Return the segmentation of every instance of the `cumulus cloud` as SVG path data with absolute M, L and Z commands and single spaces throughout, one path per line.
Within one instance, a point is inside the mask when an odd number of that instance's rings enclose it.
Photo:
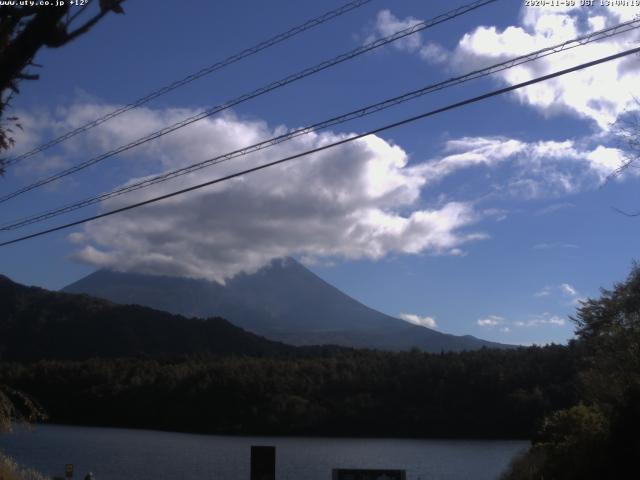
M 6 156 L 7 160 L 28 152 L 42 144 L 46 139 L 42 133 L 49 131 L 55 122 L 47 111 L 32 111 L 18 110 L 15 115 L 20 128 L 13 126 L 11 134 L 15 144 Z M 8 172 L 19 177 L 26 177 L 36 175 L 40 177 L 59 171 L 71 165 L 67 156 L 58 153 L 45 156 L 40 155 L 29 157 L 11 166 Z M 55 184 L 47 188 L 56 189 Z
M 610 129 L 613 122 L 626 111 L 638 108 L 633 95 L 640 78 L 640 57 L 636 56 L 611 62 L 518 90 L 512 94 L 521 103 L 537 109 L 545 115 L 564 112 L 592 122 L 603 134 L 580 140 L 525 142 L 511 138 L 464 138 L 451 141 L 451 149 L 459 151 L 429 165 L 427 175 L 435 181 L 459 169 L 477 166 L 495 167 L 509 160 L 517 160 L 522 173 L 513 176 L 502 190 L 509 194 L 527 198 L 540 198 L 573 194 L 601 183 L 627 161 L 624 151 L 605 144 L 611 141 Z M 396 45 L 396 49 L 414 53 L 433 63 L 445 63 L 449 69 L 459 73 L 485 67 L 510 58 L 557 44 L 630 19 L 637 13 L 637 8 L 617 7 L 550 7 L 528 8 L 523 6 L 517 21 L 503 29 L 493 26 L 480 26 L 463 35 L 451 51 L 435 43 L 425 42 L 419 33 Z M 588 45 L 568 50 L 499 72 L 495 76 L 501 83 L 511 85 L 630 48 L 640 40 L 640 32 L 634 31 Z M 415 17 L 398 18 L 387 9 L 378 14 L 374 37 L 386 35 L 420 22 Z
M 373 33 L 367 38 L 367 42 L 371 42 L 379 38 L 386 37 L 411 27 L 423 21 L 412 17 L 400 19 L 391 13 L 387 8 L 378 13 Z M 419 32 L 405 37 L 392 43 L 393 47 L 399 50 L 411 52 L 419 51 L 422 47 L 422 38 Z
M 426 316 L 420 316 L 415 314 L 405 313 L 400 313 L 399 318 L 410 323 L 421 326 L 433 329 L 437 328 L 436 320 L 432 317 Z
M 424 42 L 421 33 L 418 32 L 403 38 L 392 43 L 393 47 L 401 51 L 418 53 L 422 59 L 430 63 L 438 64 L 445 63 L 449 57 L 449 52 L 442 46 L 432 41 Z M 371 42 L 378 38 L 389 36 L 399 31 L 404 30 L 422 22 L 422 20 L 411 17 L 400 19 L 391 13 L 387 8 L 378 13 L 373 33 L 367 37 L 367 42 Z
M 508 165 L 512 166 L 511 171 L 503 172 L 506 185 L 503 189 L 506 193 L 523 198 L 535 198 L 554 197 L 571 194 L 599 185 L 624 162 L 624 156 L 619 150 L 600 146 L 590 147 L 574 140 L 558 141 L 538 141 L 530 142 L 504 137 L 463 137 L 447 141 L 444 150 L 445 155 L 412 168 L 418 171 L 430 182 L 438 181 L 464 169 L 483 167 L 493 169 Z
M 38 146 L 42 141 L 41 133 L 46 129 L 50 121 L 49 115 L 45 112 L 31 112 L 20 110 L 14 114 L 17 119 L 15 123 L 20 124 L 19 128 L 14 125 L 11 122 L 6 125 L 12 129 L 11 136 L 15 143 L 10 152 L 11 158 L 27 152 Z
M 419 53 L 421 58 L 426 61 L 430 63 L 441 64 L 445 63 L 449 58 L 449 52 L 445 48 L 438 44 L 434 42 L 426 42 L 420 49 Z
M 485 233 L 468 230 L 471 225 L 492 214 L 474 210 L 472 203 L 442 200 L 426 208 L 421 202 L 421 191 L 430 184 L 468 168 L 498 168 L 508 163 L 517 167 L 507 178 L 509 192 L 520 197 L 571 193 L 607 173 L 599 149 L 588 149 L 573 142 L 530 142 L 500 137 L 464 137 L 447 141 L 441 157 L 409 164 L 405 150 L 374 135 L 343 146 L 201 190 L 89 224 L 71 239 L 79 246 L 74 258 L 98 267 L 214 279 L 221 282 L 238 273 L 255 271 L 275 257 L 298 256 L 311 263 L 316 259 L 379 259 L 391 253 L 410 254 L 465 255 L 462 245 L 489 237 Z M 125 153 L 119 161 L 126 171 L 140 172 L 132 181 L 231 151 L 287 131 L 284 126 L 272 127 L 261 121 L 238 119 L 231 114 L 202 121 Z M 269 149 L 175 179 L 169 182 L 104 202 L 100 208 L 108 210 L 137 202 L 348 137 L 350 135 L 327 132 L 307 135 Z M 140 108 L 122 117 L 119 122 L 109 122 L 62 145 L 70 159 L 78 152 L 107 150 L 195 113 L 189 110 Z M 77 103 L 59 113 L 60 117 L 49 123 L 55 131 L 71 129 L 114 108 L 113 104 Z M 573 178 L 565 181 L 563 168 L 569 168 Z
M 467 231 L 481 216 L 471 204 L 452 201 L 439 203 L 426 208 L 420 202 L 421 189 L 428 183 L 419 169 L 407 166 L 408 158 L 403 149 L 376 136 L 366 138 L 295 161 L 88 224 L 71 238 L 79 246 L 74 258 L 97 267 L 161 274 L 206 278 L 222 282 L 240 272 L 254 272 L 274 258 L 298 256 L 312 262 L 314 258 L 379 259 L 391 253 L 411 254 L 458 255 L 463 244 L 487 237 L 484 233 Z M 155 173 L 179 167 L 245 146 L 284 132 L 284 127 L 271 128 L 264 122 L 243 120 L 227 115 L 205 120 L 132 151 L 125 158 L 135 159 L 136 168 Z M 100 208 L 109 210 L 153 197 L 346 138 L 348 134 L 324 132 L 304 136 L 270 149 L 187 175 L 163 184 L 104 202 Z M 181 109 L 156 110 L 143 108 L 117 122 L 109 122 L 70 144 L 69 149 L 82 149 L 82 142 L 108 149 L 128 139 L 194 113 Z M 84 104 L 68 109 L 64 126 L 73 126 L 114 107 Z
M 419 33 L 395 47 L 401 50 L 416 53 L 429 63 L 442 64 L 459 73 L 480 69 L 505 60 L 548 47 L 630 20 L 637 14 L 637 8 L 620 6 L 602 7 L 598 5 L 587 8 L 577 5 L 573 7 L 550 6 L 534 8 L 523 6 L 517 22 L 504 28 L 489 25 L 480 26 L 462 36 L 452 51 L 432 42 L 425 43 Z M 518 90 L 512 93 L 517 100 L 536 109 L 545 115 L 566 112 L 591 121 L 603 131 L 608 131 L 612 123 L 626 110 L 637 108 L 633 96 L 640 79 L 640 59 L 635 55 L 589 68 Z M 631 48 L 640 40 L 640 32 L 634 30 L 624 34 L 552 55 L 505 70 L 495 75 L 503 83 L 512 85 Z M 400 20 L 387 9 L 379 13 L 376 24 L 376 34 L 381 36 L 418 23 L 418 19 L 411 17 Z
M 477 325 L 483 327 L 494 327 L 500 324 L 504 323 L 505 319 L 502 317 L 495 315 L 490 315 L 490 316 L 483 318 L 477 320 Z
M 555 7 L 523 8 L 518 23 L 502 29 L 494 26 L 480 26 L 463 36 L 450 56 L 452 68 L 464 71 L 488 65 L 575 38 L 630 19 L 637 13 L 637 8 L 587 8 L 581 7 L 563 8 Z M 608 130 L 612 122 L 627 109 L 634 107 L 633 93 L 640 80 L 639 60 L 636 55 L 600 65 L 515 91 L 513 95 L 522 103 L 534 107 L 546 115 L 558 112 L 569 112 L 581 118 L 592 120 L 602 130 Z M 573 49 L 506 70 L 498 74 L 502 81 L 510 85 L 631 48 L 640 37 L 636 30 L 628 33 Z
M 500 163 L 513 158 L 525 150 L 526 144 L 518 140 L 501 137 L 464 137 L 447 141 L 444 150 L 447 154 L 441 158 L 424 164 L 421 169 L 428 179 L 435 180 L 448 176 L 459 170 L 477 166 L 494 167 Z

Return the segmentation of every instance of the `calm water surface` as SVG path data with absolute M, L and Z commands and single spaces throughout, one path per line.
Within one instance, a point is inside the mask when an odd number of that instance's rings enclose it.
M 63 476 L 65 463 L 74 463 L 76 471 L 76 479 L 83 478 L 86 472 L 93 471 L 96 480 L 148 479 L 152 480 L 196 479 L 249 480 L 249 457 L 251 445 L 275 445 L 277 453 L 277 480 L 331 480 L 331 468 L 375 468 L 406 469 L 408 480 L 496 480 L 514 455 L 528 447 L 528 441 L 494 441 L 320 438 L 288 437 L 237 437 L 187 434 L 137 430 L 46 425 L 31 432 L 22 430 L 9 435 L 0 436 L 0 449 L 14 458 L 23 465 L 33 467 L 48 475 Z

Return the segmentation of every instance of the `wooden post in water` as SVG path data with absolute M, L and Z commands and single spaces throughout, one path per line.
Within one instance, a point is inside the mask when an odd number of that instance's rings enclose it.
M 276 449 L 274 446 L 251 446 L 251 465 L 250 480 L 275 480 L 275 471 Z

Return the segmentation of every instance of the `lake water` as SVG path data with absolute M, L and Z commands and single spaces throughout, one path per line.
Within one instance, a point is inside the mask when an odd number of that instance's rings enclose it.
M 33 467 L 48 475 L 63 476 L 65 463 L 75 464 L 76 478 L 82 479 L 87 471 L 93 471 L 96 480 L 173 480 L 178 479 L 249 480 L 250 445 L 272 445 L 276 447 L 276 475 L 278 480 L 331 480 L 331 468 L 363 468 L 406 469 L 408 480 L 496 480 L 515 454 L 527 448 L 529 442 L 521 441 L 415 440 L 411 439 L 362 439 L 283 437 L 238 437 L 188 434 L 140 430 L 44 425 L 31 432 L 22 430 L 0 437 L 0 449 L 25 466 Z

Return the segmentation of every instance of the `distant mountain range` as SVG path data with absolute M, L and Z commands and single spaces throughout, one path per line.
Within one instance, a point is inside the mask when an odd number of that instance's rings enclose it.
M 148 275 L 100 270 L 64 288 L 66 293 L 84 293 L 120 304 L 136 304 L 189 317 L 223 317 L 238 326 L 267 338 L 295 345 L 316 345 L 323 344 L 396 350 L 415 348 L 430 352 L 472 350 L 483 347 L 506 348 L 511 346 L 482 340 L 472 336 L 455 336 L 405 322 L 367 307 L 321 279 L 296 261 L 290 258 L 276 261 L 253 274 L 241 274 L 227 281 L 225 285 L 205 280 Z
M 117 305 L 108 301 L 87 296 L 47 291 L 39 288 L 20 285 L 0 275 L 0 360 L 11 361 L 29 361 L 45 359 L 80 360 L 96 357 L 161 357 L 191 354 L 248 355 L 254 356 L 305 353 L 299 349 L 263 338 L 245 331 L 221 318 L 193 319 L 136 305 Z

